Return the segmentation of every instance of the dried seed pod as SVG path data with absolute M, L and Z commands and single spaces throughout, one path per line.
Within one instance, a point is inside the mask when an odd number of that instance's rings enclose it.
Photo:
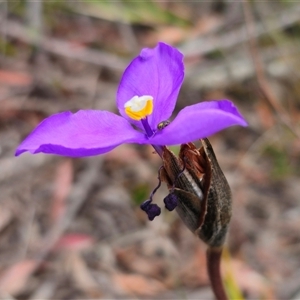
M 176 210 L 186 226 L 210 247 L 219 247 L 223 245 L 231 216 L 231 192 L 227 181 L 218 163 L 212 147 L 208 139 L 201 139 L 202 147 L 198 150 L 193 143 L 182 144 L 178 158 L 168 148 L 164 148 L 163 157 L 163 161 L 162 180 L 166 182 L 171 193 L 175 194 L 177 198 L 177 206 Z

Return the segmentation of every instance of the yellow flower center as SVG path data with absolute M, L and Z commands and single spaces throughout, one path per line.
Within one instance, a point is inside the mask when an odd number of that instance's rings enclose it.
M 124 106 L 126 114 L 131 118 L 138 121 L 142 119 L 151 114 L 152 114 L 153 108 L 153 97 L 148 95 L 143 95 L 145 96 L 137 97 L 139 96 L 134 96 L 133 98 L 126 102 Z

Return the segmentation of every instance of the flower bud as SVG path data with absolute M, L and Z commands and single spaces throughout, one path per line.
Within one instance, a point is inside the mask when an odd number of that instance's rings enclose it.
M 177 205 L 176 210 L 180 217 L 189 229 L 208 245 L 211 247 L 219 247 L 223 245 L 231 216 L 231 192 L 227 181 L 218 163 L 212 147 L 208 139 L 201 139 L 202 147 L 198 150 L 193 143 L 191 143 L 181 145 L 178 159 L 167 147 L 164 147 L 163 158 L 162 180 L 166 183 L 171 193 L 177 197 Z
M 177 206 L 177 196 L 173 193 L 171 193 L 167 195 L 164 199 L 165 206 L 169 211 L 173 211 Z
M 144 211 L 145 211 L 148 216 L 148 219 L 151 221 L 153 221 L 155 217 L 159 216 L 161 212 L 161 211 L 160 207 L 156 204 L 152 204 L 151 202 L 153 201 L 150 199 L 148 199 L 148 200 L 141 204 L 140 208 Z

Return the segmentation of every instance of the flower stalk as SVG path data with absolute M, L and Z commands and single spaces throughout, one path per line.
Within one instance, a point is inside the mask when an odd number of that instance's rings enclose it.
M 206 254 L 207 264 L 207 268 L 208 276 L 210 280 L 212 289 L 217 300 L 226 300 L 228 299 L 222 280 L 220 267 L 221 265 L 221 259 L 222 255 L 223 247 L 218 247 L 220 248 L 208 248 Z

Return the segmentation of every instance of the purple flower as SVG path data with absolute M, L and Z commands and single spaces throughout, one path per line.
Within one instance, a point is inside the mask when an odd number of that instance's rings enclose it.
M 138 57 L 133 60 L 127 68 L 124 73 L 117 92 L 117 106 L 121 116 L 107 111 L 89 110 L 81 110 L 75 113 L 69 112 L 58 113 L 47 118 L 38 125 L 35 129 L 20 145 L 15 152 L 17 156 L 27 151 L 34 154 L 39 152 L 75 157 L 96 155 L 105 153 L 124 143 L 152 144 L 156 151 L 161 154 L 161 145 L 172 145 L 185 143 L 209 136 L 227 127 L 234 125 L 247 126 L 246 122 L 233 104 L 227 100 L 203 102 L 183 108 L 172 122 L 163 122 L 170 118 L 175 106 L 177 98 L 184 76 L 183 55 L 175 48 L 160 42 L 154 49 L 143 49 Z

